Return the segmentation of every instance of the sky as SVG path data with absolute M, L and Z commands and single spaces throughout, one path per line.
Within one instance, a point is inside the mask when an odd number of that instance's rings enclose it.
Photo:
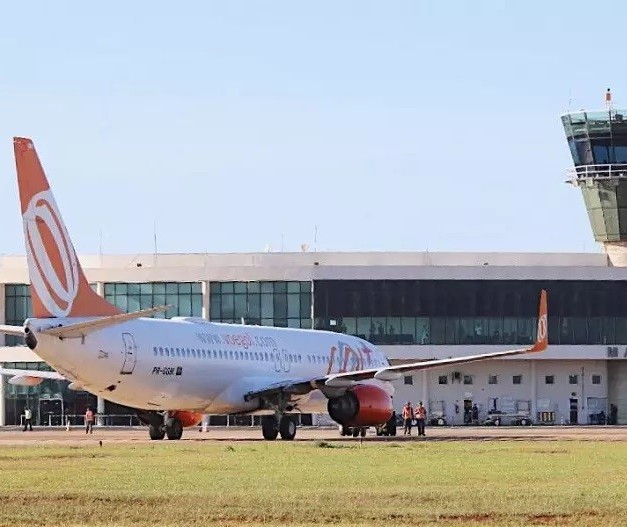
M 0 13 L 0 254 L 24 254 L 11 137 L 32 137 L 78 254 L 154 252 L 155 242 L 159 252 L 219 252 L 300 251 L 303 243 L 311 250 L 360 251 L 597 251 L 580 191 L 564 183 L 566 169 L 572 165 L 559 116 L 569 109 L 602 109 L 606 87 L 612 87 L 616 106 L 627 105 L 627 70 L 624 66 L 624 37 L 618 29 L 627 21 L 627 4 L 604 1 L 366 1 L 166 1 L 52 2 L 2 2 Z

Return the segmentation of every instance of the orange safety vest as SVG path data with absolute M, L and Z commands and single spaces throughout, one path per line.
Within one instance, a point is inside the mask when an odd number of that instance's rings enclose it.
M 89 422 L 93 421 L 94 419 L 94 415 L 93 411 L 90 410 L 86 412 L 85 417 L 86 421 Z
M 418 419 L 425 419 L 426 415 L 426 410 L 424 406 L 420 407 L 419 405 L 416 410 L 416 414 Z
M 412 408 L 410 407 L 405 406 L 404 408 L 403 406 L 403 412 L 402 417 L 403 415 L 403 419 L 410 419 L 414 416 L 412 415 L 413 413 Z

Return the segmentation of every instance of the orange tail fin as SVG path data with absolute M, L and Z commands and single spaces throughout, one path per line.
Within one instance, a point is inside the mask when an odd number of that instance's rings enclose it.
M 86 279 L 58 209 L 48 182 L 39 160 L 32 141 L 26 138 L 14 138 L 14 147 L 28 267 L 31 284 L 33 316 L 37 318 L 107 316 L 121 312 L 93 291 Z
M 547 299 L 547 291 L 542 289 L 540 299 L 536 340 L 534 345 L 531 351 L 542 351 L 546 349 L 548 345 L 548 322 Z

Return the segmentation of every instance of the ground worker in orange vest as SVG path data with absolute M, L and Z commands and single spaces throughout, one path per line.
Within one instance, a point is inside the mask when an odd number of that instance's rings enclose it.
M 418 435 L 425 436 L 425 428 L 426 414 L 426 410 L 421 400 L 415 412 L 418 430 Z
M 412 422 L 414 415 L 413 409 L 410 402 L 408 401 L 403 408 L 402 415 L 403 422 L 404 426 L 404 435 L 411 435 L 411 430 Z

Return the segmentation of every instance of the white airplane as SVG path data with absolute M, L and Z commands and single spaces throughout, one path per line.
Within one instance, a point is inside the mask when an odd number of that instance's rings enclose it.
M 166 306 L 124 314 L 93 291 L 86 280 L 31 139 L 14 138 L 14 147 L 34 317 L 26 320 L 23 327 L 0 325 L 0 332 L 24 337 L 26 344 L 57 372 L 0 369 L 0 374 L 10 375 L 9 384 L 35 386 L 45 379 L 65 379 L 71 381 L 71 388 L 85 390 L 120 404 L 136 408 L 140 419 L 149 426 L 150 439 L 181 439 L 184 427 L 198 426 L 204 414 L 262 414 L 262 435 L 267 440 L 295 438 L 296 429 L 293 413 L 327 411 L 341 426 L 355 428 L 382 425 L 390 419 L 393 411 L 391 382 L 408 372 L 542 351 L 547 347 L 547 308 L 546 291 L 541 292 L 536 340 L 534 345 L 526 348 L 391 366 L 383 353 L 363 339 L 334 332 L 215 323 L 192 317 L 175 317 L 169 320 L 149 318 Z

